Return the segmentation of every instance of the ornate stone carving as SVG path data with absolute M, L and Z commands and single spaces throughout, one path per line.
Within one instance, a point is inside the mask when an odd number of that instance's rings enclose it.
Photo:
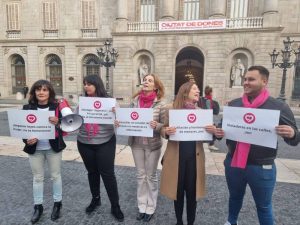
M 65 50 L 64 47 L 58 47 L 56 48 L 60 54 L 64 55 L 65 54 Z
M 47 48 L 41 47 L 40 46 L 39 53 L 41 54 L 45 53 L 46 49 Z
M 20 51 L 24 54 L 27 54 L 27 48 L 25 47 L 20 47 Z
M 4 49 L 4 55 L 6 55 L 10 50 L 10 48 L 6 47 Z
M 85 48 L 83 47 L 79 47 L 78 50 L 78 54 L 82 54 L 85 50 Z

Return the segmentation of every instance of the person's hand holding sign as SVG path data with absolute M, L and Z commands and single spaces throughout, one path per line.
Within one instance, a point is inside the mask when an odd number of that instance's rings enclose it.
M 37 143 L 38 139 L 36 138 L 30 138 L 32 139 L 27 139 L 27 144 L 29 145 L 33 145 Z
M 295 136 L 295 132 L 293 128 L 291 126 L 285 125 L 278 125 L 280 126 L 276 126 L 275 129 L 277 134 L 284 138 L 288 138 L 291 139 Z
M 216 128 L 214 134 L 217 138 L 223 138 L 225 134 L 223 129 L 221 128 Z
M 49 122 L 54 125 L 56 126 L 58 124 L 59 120 L 57 117 L 53 116 L 54 117 L 49 117 Z
M 174 135 L 176 132 L 176 128 L 174 127 L 165 127 L 165 133 L 168 135 Z
M 215 132 L 216 127 L 213 125 L 209 125 L 205 126 L 205 131 L 211 134 L 214 134 Z
M 157 121 L 151 121 L 150 124 L 151 128 L 154 129 L 155 129 L 157 125 Z

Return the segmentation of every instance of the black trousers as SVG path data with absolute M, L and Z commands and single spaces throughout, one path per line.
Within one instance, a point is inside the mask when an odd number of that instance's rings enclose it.
M 188 141 L 184 142 L 180 142 L 179 147 L 179 167 L 178 176 L 177 195 L 177 199 L 174 203 L 175 211 L 177 222 L 182 223 L 182 219 L 184 204 L 184 195 L 186 195 L 186 200 L 187 208 L 186 206 L 187 214 L 187 219 L 188 225 L 192 225 L 195 221 L 196 207 L 196 142 L 192 141 Z
M 116 143 L 116 139 L 115 134 L 108 142 L 101 144 L 85 144 L 78 141 L 77 142 L 78 149 L 88 173 L 88 177 L 90 189 L 92 197 L 96 197 L 100 196 L 100 176 L 101 176 L 110 201 L 113 208 L 114 207 L 119 205 L 119 197 L 117 183 L 114 170 L 114 166 Z

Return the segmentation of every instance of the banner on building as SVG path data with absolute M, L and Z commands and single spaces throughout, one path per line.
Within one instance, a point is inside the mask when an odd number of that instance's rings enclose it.
M 182 21 L 159 21 L 159 31 L 174 31 L 185 30 L 183 31 L 190 30 L 204 30 L 221 29 L 225 29 L 226 27 L 226 19 L 212 19 L 208 20 L 202 20 Z

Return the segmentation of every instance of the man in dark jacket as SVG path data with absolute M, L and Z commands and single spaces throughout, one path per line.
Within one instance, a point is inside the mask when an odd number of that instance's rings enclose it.
M 240 144 L 246 144 L 227 139 L 228 153 L 224 162 L 226 179 L 230 196 L 229 199 L 229 211 L 228 220 L 224 225 L 236 225 L 239 213 L 242 206 L 244 196 L 247 184 L 248 184 L 252 192 L 253 197 L 256 204 L 259 221 L 260 225 L 274 225 L 274 220 L 272 206 L 272 197 L 274 188 L 276 181 L 276 167 L 274 163 L 277 153 L 277 148 L 275 149 L 254 144 L 248 144 L 246 148 L 244 146 L 242 153 L 247 152 L 246 156 L 243 154 L 245 164 L 242 166 L 237 166 L 235 159 L 239 157 L 238 154 L 242 149 Z M 253 66 L 248 69 L 243 82 L 244 92 L 243 97 L 229 102 L 229 106 L 238 107 L 247 107 L 265 109 L 279 110 L 280 114 L 279 125 L 275 127 L 277 134 L 282 137 L 287 144 L 295 146 L 300 142 L 300 134 L 297 128 L 293 113 L 287 104 L 270 96 L 266 88 L 268 82 L 269 72 L 264 66 Z M 215 134 L 219 138 L 224 137 L 224 132 L 221 128 L 217 128 Z

